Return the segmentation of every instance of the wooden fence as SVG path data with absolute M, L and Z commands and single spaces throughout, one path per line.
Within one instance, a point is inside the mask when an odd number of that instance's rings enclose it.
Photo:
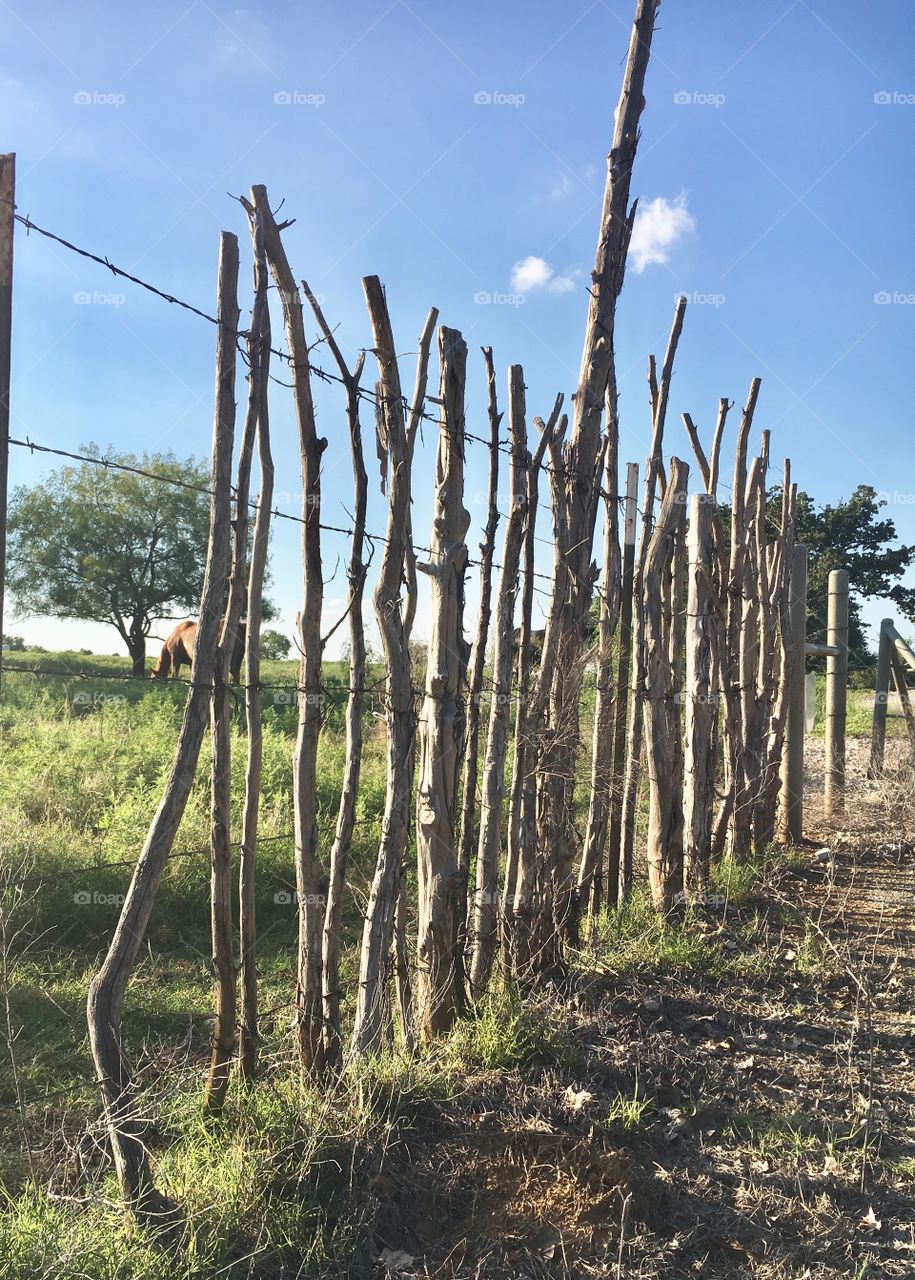
M 299 931 L 293 1029 L 302 1072 L 320 1075 L 400 1039 L 405 1048 L 448 1031 L 500 975 L 526 987 L 559 972 L 603 907 L 621 902 L 644 866 L 659 913 L 702 902 L 716 858 L 750 858 L 781 834 L 798 840 L 802 824 L 805 552 L 794 544 L 795 486 L 786 460 L 775 495 L 767 488 L 771 441 L 766 430 L 751 447 L 761 382 L 753 380 L 738 422 L 730 485 L 721 480 L 730 400 L 719 400 L 710 439 L 683 413 L 696 474 L 668 448 L 668 408 L 687 302 L 678 298 L 664 358 L 647 362 L 651 442 L 638 506 L 638 468 L 631 462 L 619 488 L 619 422 L 612 334 L 635 211 L 629 192 L 658 0 L 638 0 L 613 137 L 576 392 L 567 416 L 559 394 L 547 418 L 530 417 L 522 366 L 507 371 L 507 439 L 492 352 L 483 349 L 489 409 L 489 501 L 479 569 L 484 596 L 471 647 L 465 640 L 464 597 L 469 519 L 464 496 L 465 416 L 468 352 L 462 336 L 431 310 L 421 331 L 412 394 L 405 395 L 385 290 L 376 275 L 362 280 L 376 374 L 373 391 L 362 387 L 366 353 L 349 366 L 312 290 L 293 273 L 265 187 L 255 185 L 245 200 L 255 279 L 250 326 L 239 330 L 239 241 L 224 231 L 220 245 L 214 417 L 210 532 L 192 681 L 171 771 L 137 863 L 114 936 L 88 994 L 90 1038 L 122 1193 L 132 1210 L 148 1219 L 173 1212 L 155 1183 L 121 1037 L 122 1006 L 195 774 L 208 719 L 213 738 L 210 898 L 216 1011 L 205 1110 L 221 1111 L 233 1063 L 245 1079 L 256 1073 L 258 1029 L 254 896 L 260 775 L 260 613 L 274 480 L 267 406 L 272 339 L 266 289 L 272 281 L 281 302 L 300 452 L 302 570 L 293 802 Z M 323 839 L 317 806 L 318 742 L 322 727 L 322 455 L 327 443 L 317 432 L 304 304 L 336 363 L 353 469 L 354 509 L 347 608 L 350 663 L 344 778 L 333 839 Z M 387 783 L 379 846 L 362 926 L 353 1026 L 341 1023 L 340 950 L 347 865 L 359 792 L 365 681 L 366 477 L 360 412 L 371 405 L 388 515 L 372 602 L 384 655 Z M 247 753 L 237 904 L 233 887 L 227 661 L 245 613 Z M 411 525 L 415 441 L 429 405 L 437 415 L 434 513 L 428 548 L 418 560 Z M 837 577 L 831 619 L 830 803 L 840 803 L 844 736 L 842 582 Z M 532 617 L 537 530 L 549 518 L 553 551 L 543 633 L 536 653 Z M 431 610 L 424 685 L 413 690 L 409 647 L 421 579 L 428 581 Z M 581 734 L 582 689 L 593 660 L 596 704 L 589 748 Z M 236 363 L 239 341 L 250 373 L 243 419 L 236 423 Z M 508 461 L 509 510 L 497 510 L 498 475 Z M 406 865 L 415 847 L 418 900 L 408 903 Z M 254 555 L 245 558 L 250 502 L 254 502 Z M 256 448 L 261 493 L 248 497 Z M 438 386 L 427 390 L 437 344 Z

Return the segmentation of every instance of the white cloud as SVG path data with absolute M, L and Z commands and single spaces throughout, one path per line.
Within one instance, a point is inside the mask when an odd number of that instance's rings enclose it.
M 545 259 L 532 255 L 516 263 L 512 271 L 512 289 L 518 293 L 526 293 L 537 288 L 544 288 L 548 293 L 559 294 L 568 293 L 574 289 L 579 272 L 574 270 L 564 274 L 556 274 Z
M 695 220 L 688 210 L 685 191 L 672 201 L 660 196 L 638 208 L 631 238 L 629 255 L 633 269 L 640 274 L 650 263 L 664 264 L 668 262 L 671 248 L 684 236 L 694 231 L 696 226 Z

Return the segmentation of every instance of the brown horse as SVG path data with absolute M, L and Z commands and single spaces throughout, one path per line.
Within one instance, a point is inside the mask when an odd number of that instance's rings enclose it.
M 178 624 L 165 640 L 158 661 L 150 673 L 150 678 L 163 680 L 168 678 L 170 671 L 173 678 L 178 678 L 182 665 L 192 666 L 194 656 L 198 623 L 188 620 Z M 246 623 L 239 622 L 230 670 L 233 681 L 238 684 L 246 640 Z

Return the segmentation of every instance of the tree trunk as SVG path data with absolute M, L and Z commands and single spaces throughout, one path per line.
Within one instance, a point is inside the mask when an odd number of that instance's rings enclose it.
M 128 651 L 132 662 L 131 674 L 135 676 L 145 676 L 146 642 L 146 632 L 141 619 L 135 619 L 131 625 L 127 640 Z
M 127 1208 L 144 1221 L 161 1222 L 174 1208 L 155 1187 L 144 1137 L 147 1125 L 137 1111 L 121 1039 L 121 1013 L 125 991 L 147 928 L 160 880 L 185 808 L 194 777 L 207 718 L 227 578 L 231 514 L 230 500 L 235 409 L 234 385 L 237 308 L 238 246 L 236 236 L 223 232 L 220 245 L 215 416 L 213 445 L 210 531 L 191 684 L 174 760 L 159 807 L 150 827 L 108 951 L 89 988 L 87 1014 L 90 1041 L 121 1193 Z

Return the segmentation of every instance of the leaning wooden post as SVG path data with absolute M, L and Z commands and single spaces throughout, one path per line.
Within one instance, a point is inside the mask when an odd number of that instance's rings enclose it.
M 155 1223 L 171 1212 L 174 1206 L 155 1189 L 144 1135 L 149 1125 L 137 1111 L 121 1036 L 121 1014 L 125 991 L 142 945 L 165 864 L 184 813 L 195 773 L 207 718 L 226 589 L 231 527 L 231 485 L 235 406 L 235 330 L 228 321 L 236 298 L 239 255 L 237 237 L 224 231 L 221 238 L 217 314 L 222 322 L 217 330 L 216 395 L 212 461 L 212 492 L 208 549 L 190 689 L 172 767 L 158 808 L 152 821 L 105 959 L 89 986 L 87 1016 L 93 1058 L 100 1086 L 118 1182 L 126 1206 L 142 1219 Z
M 806 645 L 807 547 L 795 545 L 791 566 L 789 607 L 790 629 L 790 641 L 793 652 L 781 772 L 781 828 L 785 842 L 799 843 L 803 837 L 804 745 L 806 712 L 805 703 Z
M 883 771 L 892 648 L 891 630 L 893 626 L 892 619 L 883 619 L 881 623 L 877 666 L 870 763 L 868 775 L 872 779 L 880 777 Z
M 684 889 L 689 897 L 703 893 L 707 886 L 710 862 L 715 783 L 715 738 L 716 696 L 712 688 L 715 624 L 713 613 L 713 561 L 712 526 L 715 511 L 711 494 L 692 496 L 688 537 L 688 593 L 686 617 L 685 735 L 684 790 Z
M 845 807 L 845 778 L 846 770 L 845 751 L 848 655 L 848 572 L 842 568 L 830 571 L 828 587 L 827 643 L 839 651 L 827 655 L 826 676 L 826 706 L 824 814 L 828 818 L 843 814 Z
M 898 650 L 894 645 L 891 657 L 891 664 L 894 683 L 901 705 L 907 731 L 911 764 L 915 767 L 915 709 L 913 709 L 909 691 L 906 681 L 906 674 L 905 665 Z
M 0 155 L 0 645 L 3 637 L 5 581 L 10 397 L 13 245 L 13 235 L 15 220 L 15 154 Z

